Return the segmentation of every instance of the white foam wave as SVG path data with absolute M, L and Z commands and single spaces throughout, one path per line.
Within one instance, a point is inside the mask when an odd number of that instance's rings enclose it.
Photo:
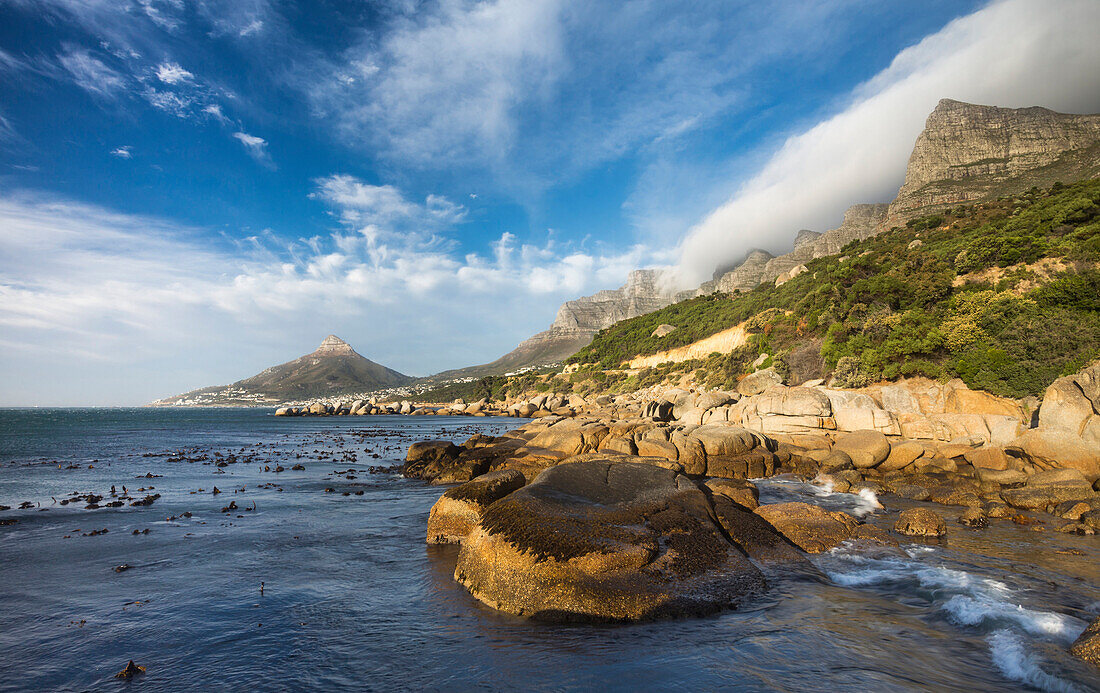
M 1057 613 L 1027 609 L 1021 605 L 995 600 L 979 594 L 974 596 L 956 595 L 950 598 L 941 608 L 949 614 L 950 620 L 961 625 L 975 626 L 988 623 L 1013 622 L 1025 631 L 1034 635 L 1047 637 L 1070 643 L 1083 631 L 1083 627 L 1079 627 L 1076 619 Z
M 1041 690 L 1060 693 L 1075 693 L 1082 690 L 1069 682 L 1046 672 L 1040 667 L 1036 657 L 1027 651 L 1024 641 L 1017 634 L 1007 630 L 996 630 L 988 638 L 991 657 L 998 670 L 1008 678 L 1023 683 Z

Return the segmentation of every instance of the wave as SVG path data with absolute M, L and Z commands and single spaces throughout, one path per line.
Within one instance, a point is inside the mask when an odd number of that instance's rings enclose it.
M 1008 630 L 997 630 L 988 636 L 991 657 L 996 668 L 1009 679 L 1029 685 L 1043 691 L 1062 693 L 1077 693 L 1083 690 L 1069 682 L 1044 671 L 1033 654 L 1029 653 L 1023 640 L 1019 635 Z
M 929 607 L 944 614 L 947 620 L 957 626 L 995 629 L 986 636 L 994 666 L 1007 678 L 1047 691 L 1079 691 L 1076 686 L 1043 670 L 1036 655 L 1029 651 L 1027 636 L 1067 646 L 1085 629 L 1085 622 L 1057 612 L 1027 608 L 1019 603 L 1014 592 L 1004 582 L 941 565 L 930 565 L 923 561 L 937 553 L 934 547 L 918 546 L 906 548 L 906 557 L 884 557 L 859 554 L 853 547 L 842 545 L 818 558 L 822 571 L 836 584 L 851 587 L 886 586 L 906 597 L 917 596 L 927 601 Z

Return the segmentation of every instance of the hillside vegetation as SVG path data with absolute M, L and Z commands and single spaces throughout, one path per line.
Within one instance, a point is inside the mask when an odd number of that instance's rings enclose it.
M 907 225 L 845 247 L 840 254 L 807 262 L 808 271 L 779 286 L 763 285 L 746 293 L 701 296 L 609 327 L 569 360 L 587 373 L 619 370 L 628 359 L 688 344 L 744 321 L 753 336 L 746 348 L 685 364 L 667 365 L 638 374 L 604 374 L 619 380 L 652 381 L 663 374 L 693 368 L 710 385 L 729 385 L 750 368 L 748 364 L 761 352 L 794 382 L 832 372 L 840 385 L 856 387 L 878 380 L 918 374 L 933 377 L 961 377 L 969 386 L 1012 397 L 1038 395 L 1057 376 L 1074 372 L 1100 353 L 1100 180 L 1087 180 L 986 203 L 967 205 L 910 221 Z M 678 329 L 663 338 L 650 336 L 659 324 L 671 324 Z

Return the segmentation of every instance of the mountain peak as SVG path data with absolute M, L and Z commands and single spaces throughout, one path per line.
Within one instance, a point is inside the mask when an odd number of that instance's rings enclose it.
M 350 354 L 355 352 L 350 345 L 335 335 L 330 334 L 324 338 L 320 345 L 314 353 L 329 354 Z

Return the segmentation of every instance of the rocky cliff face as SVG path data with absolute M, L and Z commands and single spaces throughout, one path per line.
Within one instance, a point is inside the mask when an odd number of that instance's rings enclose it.
M 774 257 L 762 250 L 753 251 L 742 265 L 724 274 L 715 281 L 704 283 L 693 295 L 704 295 L 718 291 L 731 294 L 734 290 L 748 291 L 765 282 L 772 282 L 799 266 L 815 258 L 838 253 L 842 247 L 853 240 L 867 238 L 877 232 L 887 212 L 887 204 L 858 204 L 847 209 L 841 226 L 823 233 L 801 230 L 795 240 L 792 252 Z
M 903 186 L 890 206 L 890 217 L 897 217 L 907 212 L 925 212 L 961 203 L 1021 192 L 1033 186 L 1048 187 L 1059 179 L 1067 182 L 1100 175 L 1100 115 L 1077 115 L 1063 114 L 1039 107 L 1013 109 L 969 104 L 943 98 L 929 117 L 910 157 Z

